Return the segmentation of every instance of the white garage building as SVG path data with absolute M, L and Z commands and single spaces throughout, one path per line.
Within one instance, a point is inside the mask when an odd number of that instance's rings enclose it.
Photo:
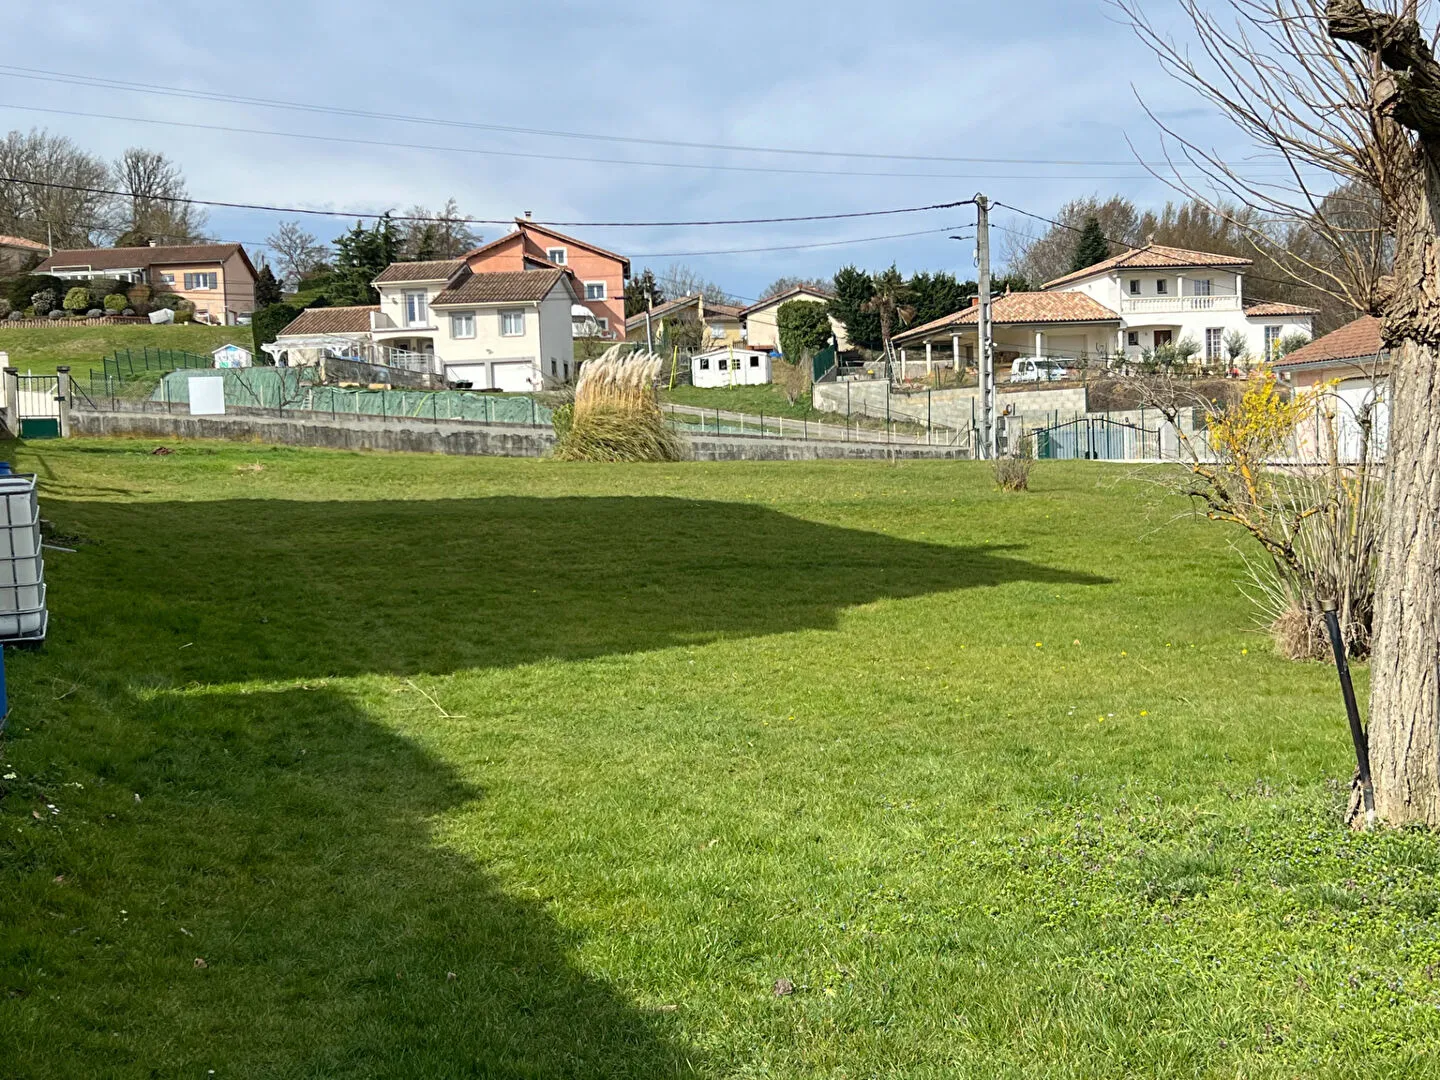
M 692 382 L 695 387 L 722 387 L 766 384 L 772 382 L 771 359 L 767 351 L 735 347 L 726 347 L 695 355 L 691 360 Z

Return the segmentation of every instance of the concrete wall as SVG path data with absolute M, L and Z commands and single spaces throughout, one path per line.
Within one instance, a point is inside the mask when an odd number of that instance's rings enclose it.
M 966 388 L 907 394 L 889 393 L 888 382 L 879 381 L 843 381 L 815 384 L 812 391 L 812 404 L 817 409 L 845 415 L 848 409 L 852 415 L 887 416 L 887 399 L 891 419 L 907 419 L 925 423 L 928 416 L 933 426 L 968 429 L 978 410 L 978 388 Z M 1008 408 L 1014 413 L 1058 413 L 1069 416 L 1087 411 L 1087 394 L 1084 386 L 1063 389 L 1031 390 L 1001 393 L 997 395 L 1000 409 Z
M 209 417 L 159 413 L 76 410 L 72 412 L 73 432 L 80 436 L 122 436 L 171 439 L 213 439 L 351 450 L 378 450 L 490 456 L 539 457 L 550 451 L 554 434 L 543 428 L 448 422 L 399 421 L 364 418 L 319 419 L 240 414 Z
M 357 417 L 330 419 L 265 416 L 259 412 L 206 417 L 157 412 L 72 411 L 73 433 L 78 436 L 165 439 L 219 439 L 232 441 L 316 447 L 354 451 L 373 450 L 483 456 L 542 457 L 554 446 L 553 432 L 546 428 L 449 422 L 402 421 Z M 852 460 L 963 459 L 969 454 L 951 447 L 894 444 L 830 442 L 719 435 L 686 436 L 694 459 L 708 461 L 848 459 Z

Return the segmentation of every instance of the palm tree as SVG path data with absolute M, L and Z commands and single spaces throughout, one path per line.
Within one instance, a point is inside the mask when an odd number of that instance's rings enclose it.
M 911 296 L 911 291 L 894 263 L 891 267 L 874 277 L 874 291 L 871 297 L 861 304 L 862 311 L 879 314 L 883 346 L 888 361 L 892 351 L 891 341 L 892 331 L 897 322 L 904 326 L 915 314 L 915 308 L 907 303 Z

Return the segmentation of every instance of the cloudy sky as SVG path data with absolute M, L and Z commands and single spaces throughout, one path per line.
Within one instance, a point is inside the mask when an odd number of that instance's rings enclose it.
M 1124 192 L 1143 205 L 1163 203 L 1170 192 L 1135 161 L 1159 156 L 1159 136 L 1135 96 L 1196 138 L 1238 158 L 1249 148 L 1171 78 L 1103 0 L 824 2 L 733 0 L 727 3 L 497 3 L 258 1 L 181 6 L 140 3 L 119 20 L 27 5 L 8 16 L 13 40 L 27 43 L 0 68 L 0 118 L 7 128 L 48 127 L 109 158 L 131 144 L 161 150 L 179 162 L 199 198 L 354 212 L 438 205 L 453 195 L 468 217 L 506 219 L 529 209 L 541 220 L 642 222 L 778 216 L 908 207 L 986 195 L 1044 215 L 1078 194 Z M 972 234 L 973 211 L 963 209 L 809 224 L 570 229 L 658 269 L 681 260 L 745 298 L 781 274 L 830 275 L 840 264 L 950 270 L 973 277 L 973 245 L 946 239 L 957 225 Z M 258 248 L 282 214 L 213 209 L 210 233 Z M 309 218 L 306 226 L 326 240 L 344 229 L 341 219 Z M 844 246 L 728 254 L 713 252 L 839 242 Z M 821 153 L 784 153 L 677 146 L 676 142 Z M 96 80 L 182 90 L 180 94 L 142 93 Z M 997 226 L 1024 229 L 1026 219 L 1001 211 Z M 205 93 L 248 98 L 254 103 L 203 100 Z M 320 106 L 320 110 L 268 107 L 260 101 Z M 386 113 L 394 120 L 332 112 Z M 476 226 L 489 238 L 504 226 Z

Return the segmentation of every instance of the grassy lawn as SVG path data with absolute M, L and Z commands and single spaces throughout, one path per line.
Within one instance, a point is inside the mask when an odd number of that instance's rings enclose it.
M 25 373 L 52 374 L 57 366 L 68 364 L 81 376 L 92 367 L 99 369 L 101 358 L 127 348 L 138 352 L 145 348 L 180 349 L 206 354 L 226 343 L 237 343 L 249 348 L 253 347 L 251 329 L 245 326 L 161 325 L 130 325 L 8 329 L 0 322 L 0 351 L 8 352 L 10 365 Z
M 45 512 L 76 553 L 47 553 L 53 631 L 45 651 L 8 655 L 12 716 L 0 753 L 0 1073 L 8 1077 L 906 1077 L 1434 1077 L 1440 1045 L 1440 842 L 1423 834 L 1350 835 L 1337 820 L 1352 762 L 1332 669 L 1275 659 L 1235 587 L 1240 566 L 1221 527 L 1187 517 L 1127 473 L 1075 462 L 1040 466 L 1029 495 L 1003 497 L 971 463 L 799 463 L 589 467 L 542 461 L 363 455 L 184 442 L 160 458 L 145 441 L 19 446 L 18 465 L 42 474 Z

